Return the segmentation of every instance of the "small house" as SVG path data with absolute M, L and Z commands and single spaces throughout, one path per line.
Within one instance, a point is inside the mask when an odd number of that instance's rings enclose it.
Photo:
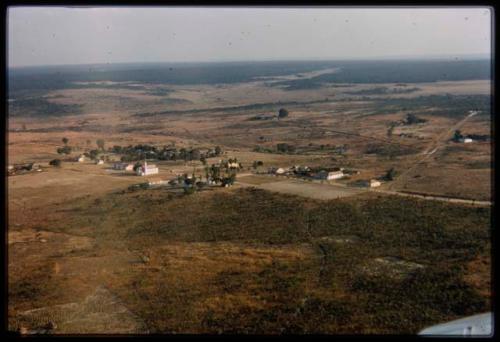
M 461 141 L 459 142 L 466 143 L 471 143 L 474 141 L 470 138 L 464 138 L 459 140 Z
M 240 164 L 236 162 L 228 162 L 227 167 L 231 169 L 238 169 L 240 168 Z
M 367 187 L 371 187 L 371 188 L 375 187 L 379 187 L 381 184 L 381 182 L 377 180 L 373 179 L 370 180 L 366 182 Z
M 85 160 L 85 156 L 84 155 L 80 155 L 77 160 L 79 162 L 84 162 Z
M 100 159 L 96 162 L 96 165 L 103 165 L 104 164 L 104 160 Z
M 328 172 L 324 170 L 323 170 L 319 172 L 318 171 L 317 178 L 325 180 L 332 180 L 339 179 L 344 177 L 344 175 L 343 171 L 340 170 L 336 171 L 332 171 Z
M 369 187 L 367 188 L 379 187 L 381 184 L 381 182 L 377 180 L 373 179 L 369 180 L 358 180 L 351 184 L 358 187 Z
M 279 174 L 281 175 L 286 173 L 286 170 L 285 169 L 280 167 L 281 168 L 272 167 L 268 169 L 268 172 L 272 174 Z

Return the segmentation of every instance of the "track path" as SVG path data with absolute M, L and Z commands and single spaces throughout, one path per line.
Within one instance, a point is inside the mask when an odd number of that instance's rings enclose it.
M 392 190 L 395 185 L 399 185 L 403 183 L 403 182 L 410 173 L 417 168 L 424 162 L 437 152 L 446 142 L 451 134 L 456 130 L 463 126 L 471 117 L 475 116 L 479 112 L 472 112 L 464 118 L 440 134 L 428 144 L 427 148 L 422 152 L 422 157 L 415 162 L 412 166 L 407 169 L 402 173 L 393 181 L 387 185 L 387 190 Z

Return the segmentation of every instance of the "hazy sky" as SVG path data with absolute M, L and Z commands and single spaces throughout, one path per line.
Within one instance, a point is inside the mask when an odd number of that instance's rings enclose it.
M 291 8 L 156 8 L 104 7 L 98 8 L 54 7 L 11 7 L 8 11 L 8 56 L 9 66 L 93 63 L 184 61 L 318 59 L 366 58 L 392 56 L 418 56 L 480 54 L 489 54 L 491 37 L 491 11 L 487 8 Z

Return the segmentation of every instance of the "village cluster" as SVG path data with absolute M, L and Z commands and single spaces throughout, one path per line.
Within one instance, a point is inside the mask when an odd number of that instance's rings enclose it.
M 144 144 L 124 146 L 124 147 L 116 145 L 104 150 L 104 140 L 97 139 L 97 149 L 91 149 L 75 158 L 54 159 L 48 163 L 52 166 L 60 166 L 62 162 L 82 162 L 91 161 L 98 165 L 110 163 L 113 170 L 134 173 L 138 176 L 148 176 L 157 175 L 160 171 L 157 165 L 147 162 L 147 160 L 168 161 L 182 160 L 186 162 L 191 161 L 200 161 L 205 171 L 205 182 L 201 181 L 202 176 L 196 177 L 194 173 L 190 176 L 186 174 L 177 176 L 177 180 L 159 180 L 149 181 L 150 185 L 168 184 L 173 185 L 182 183 L 186 186 L 203 185 L 216 185 L 229 186 L 234 183 L 237 171 L 241 170 L 242 166 L 236 159 L 220 160 L 208 167 L 206 159 L 223 156 L 222 149 L 218 146 L 206 149 L 193 148 L 189 149 L 183 148 L 177 149 L 175 145 L 165 146 L 161 148 L 152 145 Z M 324 169 L 312 169 L 307 166 L 296 165 L 288 168 L 280 167 L 269 167 L 265 173 L 279 176 L 300 178 L 308 180 L 332 181 L 348 178 L 354 174 L 359 174 L 359 171 L 340 168 Z M 8 165 L 7 174 L 11 176 L 35 171 L 39 172 L 43 171 L 42 165 L 33 163 Z M 489 140 L 489 135 L 482 135 L 472 134 L 464 135 L 457 129 L 450 140 L 456 143 L 469 143 Z M 404 119 L 390 124 L 388 134 L 390 135 L 395 127 L 419 124 L 423 124 L 428 121 L 412 114 L 408 114 Z M 392 180 L 394 170 L 389 170 L 387 174 L 379 179 L 359 180 L 349 184 L 354 186 L 377 187 L 381 185 L 381 180 Z M 290 153 L 294 151 L 294 147 L 284 143 L 279 143 L 275 151 L 260 149 L 256 152 Z M 68 138 L 62 138 L 64 145 L 56 150 L 59 155 L 69 155 L 79 150 L 68 145 Z M 255 161 L 253 165 L 254 173 L 262 174 L 256 170 L 264 163 Z M 282 108 L 277 118 L 284 118 L 288 116 L 288 112 Z M 470 116 L 476 115 L 480 111 L 469 111 Z M 411 133 L 401 133 L 400 136 L 411 136 Z M 91 142 L 87 141 L 87 148 Z M 340 147 L 345 150 L 345 146 Z
M 272 167 L 268 169 L 268 173 L 273 175 L 280 176 L 293 177 L 311 180 L 329 181 L 342 179 L 350 177 L 351 175 L 360 174 L 360 171 L 336 167 L 328 170 L 322 169 L 313 169 L 307 166 L 296 165 L 289 168 L 278 167 L 280 168 Z M 355 186 L 370 187 L 377 187 L 381 185 L 381 181 L 374 179 L 368 180 L 360 180 L 351 184 Z
M 243 167 L 235 158 L 221 159 L 209 166 L 206 158 L 220 156 L 223 154 L 219 146 L 214 149 L 209 149 L 204 151 L 197 149 L 187 150 L 183 148 L 179 152 L 174 148 L 164 148 L 161 160 L 177 160 L 177 156 L 181 155 L 183 160 L 186 162 L 194 160 L 194 156 L 203 164 L 204 178 L 199 172 L 199 167 L 194 166 L 191 174 L 186 173 L 178 174 L 172 179 L 171 175 L 169 180 L 153 178 L 148 178 L 147 182 L 137 184 L 131 188 L 140 187 L 152 187 L 164 185 L 179 186 L 188 191 L 195 191 L 201 189 L 206 186 L 222 186 L 227 187 L 233 185 L 236 178 L 236 173 Z M 94 157 L 94 163 L 97 165 L 102 165 L 106 162 L 111 165 L 111 170 L 120 171 L 124 173 L 128 173 L 143 177 L 146 176 L 153 176 L 159 174 L 160 170 L 156 164 L 148 163 L 146 156 L 150 157 L 154 157 L 158 150 L 154 147 L 147 145 L 138 145 L 137 149 L 130 149 L 127 151 L 133 151 L 133 155 L 143 158 L 143 161 L 139 161 L 129 162 L 130 155 L 122 155 L 126 149 L 116 148 L 110 149 L 108 154 L 103 154 L 98 157 Z M 82 163 L 93 159 L 86 154 L 81 155 L 73 161 Z M 144 146 L 148 146 L 144 152 Z M 165 158 L 165 153 L 169 155 Z
M 144 144 L 123 147 L 116 145 L 105 150 L 103 139 L 97 139 L 97 149 L 89 149 L 75 158 L 69 156 L 64 159 L 54 159 L 48 164 L 57 167 L 64 162 L 76 162 L 80 163 L 91 162 L 97 165 L 107 164 L 111 170 L 132 174 L 142 177 L 158 175 L 160 171 L 159 167 L 147 160 L 182 160 L 186 163 L 190 161 L 199 161 L 203 164 L 204 177 L 197 171 L 195 165 L 191 174 L 185 173 L 178 174 L 173 178 L 171 174 L 168 180 L 153 178 L 148 178 L 148 182 L 138 184 L 138 186 L 155 186 L 162 185 L 181 186 L 185 188 L 201 189 L 205 186 L 230 186 L 234 184 L 238 172 L 244 168 L 236 158 L 220 159 L 215 163 L 208 165 L 207 158 L 219 157 L 225 154 L 220 147 L 204 149 L 193 148 L 189 149 L 183 148 L 178 149 L 174 146 L 165 146 L 161 148 L 152 145 Z M 348 178 L 353 175 L 359 174 L 359 171 L 336 167 L 328 169 L 322 168 L 311 168 L 307 166 L 296 165 L 288 168 L 280 167 L 269 167 L 266 172 L 262 172 L 263 161 L 254 161 L 252 166 L 255 174 L 260 174 L 264 173 L 277 176 L 292 177 L 307 180 L 332 181 Z M 8 166 L 8 174 L 12 175 L 34 171 L 43 171 L 42 166 L 31 164 L 12 165 Z M 58 154 L 67 155 L 75 152 L 79 149 L 70 147 L 68 138 L 62 138 L 64 146 L 57 149 Z M 350 184 L 355 186 L 376 187 L 381 185 L 380 180 L 371 179 L 369 180 L 359 180 Z M 393 180 L 387 174 L 384 179 Z

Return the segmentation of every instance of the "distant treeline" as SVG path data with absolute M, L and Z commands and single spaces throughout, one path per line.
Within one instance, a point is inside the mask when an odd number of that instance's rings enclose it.
M 124 82 L 130 81 L 144 83 L 169 84 L 201 84 L 234 83 L 251 81 L 258 77 L 268 77 L 302 73 L 328 68 L 339 67 L 339 72 L 324 74 L 308 79 L 302 79 L 278 82 L 272 85 L 285 86 L 289 89 L 302 89 L 318 87 L 325 83 L 403 83 L 465 80 L 474 79 L 490 79 L 490 60 L 471 60 L 469 61 L 331 61 L 261 62 L 203 63 L 166 63 L 120 64 L 11 68 L 8 72 L 8 80 L 9 98 L 15 97 L 18 92 L 28 90 L 48 90 L 75 87 L 74 82 L 94 82 L 101 81 Z
M 60 116 L 80 114 L 82 105 L 76 104 L 61 104 L 50 102 L 45 98 L 39 97 L 35 97 L 37 98 L 20 99 L 10 102 L 8 107 L 10 116 Z
M 414 92 L 419 90 L 421 89 L 417 87 L 407 88 L 395 88 L 391 89 L 387 87 L 375 87 L 377 88 L 363 89 L 356 91 L 348 91 L 344 92 L 345 94 L 354 95 L 375 95 L 396 94 L 402 94 Z
M 378 109 L 374 114 L 381 114 L 390 111 L 410 111 L 450 117 L 465 115 L 471 110 L 478 110 L 482 112 L 478 115 L 490 115 L 491 107 L 491 97 L 488 95 L 431 95 L 427 96 L 422 96 L 411 98 L 395 98 L 376 100 Z
M 376 143 L 372 143 L 367 146 L 364 152 L 366 154 L 375 154 L 381 156 L 388 157 L 392 158 L 407 155 L 414 154 L 418 152 L 417 148 L 409 146 L 398 146 L 387 144 Z
M 270 76 L 278 76 L 318 70 L 332 67 L 335 62 L 324 62 L 314 61 L 302 62 L 243 62 L 209 63 L 156 63 L 62 66 L 30 67 L 9 69 L 8 77 L 9 98 L 15 97 L 16 93 L 25 90 L 48 90 L 75 87 L 74 82 L 96 82 L 101 81 L 124 82 L 131 81 L 143 83 L 170 84 L 203 84 L 234 83 L 250 81 L 257 77 Z M 77 85 L 82 88 L 85 85 Z
M 281 86 L 286 90 L 309 89 L 319 88 L 329 83 L 416 83 L 443 81 L 455 81 L 468 80 L 491 79 L 491 62 L 488 60 L 470 60 L 468 61 L 363 61 L 341 62 L 336 65 L 340 70 L 333 73 L 323 74 L 312 78 L 284 81 L 271 84 L 273 86 Z
M 205 113 L 230 112 L 237 111 L 260 110 L 267 109 L 271 107 L 275 107 L 276 112 L 280 106 L 306 105 L 310 104 L 327 102 L 331 100 L 327 99 L 323 99 L 321 100 L 298 102 L 297 101 L 281 102 L 257 103 L 253 104 L 238 106 L 217 107 L 211 108 L 204 108 L 184 110 L 172 110 L 156 112 L 147 112 L 134 114 L 134 116 L 141 117 L 147 117 L 159 115 L 175 115 L 182 114 Z
M 173 92 L 172 90 L 163 88 L 155 88 L 147 87 L 146 84 L 142 85 L 125 83 L 114 83 L 110 84 L 102 83 L 94 83 L 70 83 L 65 85 L 65 88 L 84 89 L 119 89 L 137 91 L 142 91 L 149 95 L 158 96 L 166 96 Z
M 180 148 L 179 150 L 174 146 L 165 146 L 161 148 L 151 145 L 145 144 L 133 145 L 126 146 L 114 145 L 112 148 L 108 148 L 108 152 L 111 152 L 122 155 L 121 160 L 127 162 L 141 160 L 146 158 L 160 160 L 183 160 L 187 161 L 196 160 L 200 160 L 205 164 L 207 158 L 213 158 L 222 155 L 223 152 L 220 146 L 216 146 L 213 148 L 202 150 L 195 148 L 185 149 L 187 148 Z M 90 156 L 93 160 L 98 156 L 99 152 L 98 150 L 92 150 L 90 152 Z

